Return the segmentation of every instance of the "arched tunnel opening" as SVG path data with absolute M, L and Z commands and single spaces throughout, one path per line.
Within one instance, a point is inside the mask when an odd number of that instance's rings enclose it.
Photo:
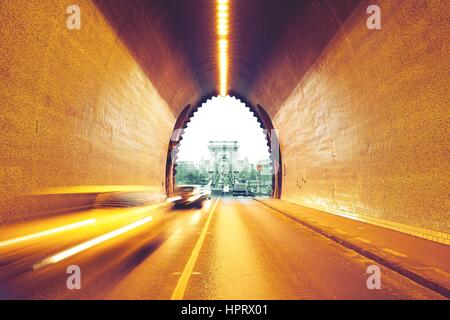
M 83 0 L 0 0 L 0 298 L 173 299 L 385 299 L 450 298 L 449 150 L 448 29 L 448 0 Z M 214 167 L 202 179 L 188 180 L 178 177 L 179 183 L 214 189 L 216 193 L 207 206 L 175 210 L 173 201 L 177 183 L 177 149 L 183 145 L 183 135 L 207 102 L 215 97 L 229 96 L 243 103 L 263 136 L 263 144 L 270 156 L 271 194 L 264 195 L 258 178 L 218 177 Z M 66 266 L 82 266 L 82 290 L 66 290 Z M 245 184 L 249 198 L 223 197 L 238 184 Z M 228 167 L 231 156 L 222 157 L 220 165 Z
M 169 145 L 166 168 L 166 194 L 172 197 L 176 184 L 203 184 L 212 189 L 213 194 L 242 194 L 246 196 L 257 195 L 264 195 L 279 199 L 281 195 L 282 178 L 281 167 L 281 153 L 277 133 L 269 116 L 261 106 L 254 107 L 247 100 L 236 95 L 231 97 L 213 96 L 202 100 L 194 106 L 187 106 L 180 114 L 175 124 Z M 199 179 L 185 178 L 189 171 L 183 168 L 183 177 L 178 154 L 183 144 L 182 140 L 187 131 L 192 136 L 202 137 L 203 142 L 208 141 L 208 145 L 197 144 L 191 139 L 190 144 L 184 147 L 183 151 L 196 154 L 197 162 L 185 162 L 184 166 L 194 166 L 192 171 L 203 176 Z M 196 121 L 196 115 L 198 111 L 208 112 L 207 116 Z M 221 130 L 215 130 L 214 123 L 221 124 Z M 199 152 L 203 152 L 202 161 L 198 161 Z M 260 158 L 254 158 L 254 151 L 259 152 Z M 195 126 L 204 127 L 193 133 Z M 233 118 L 237 120 L 243 120 L 237 126 Z M 239 145 L 240 140 L 245 140 L 244 146 Z M 210 152 L 206 153 L 206 147 L 210 148 Z M 251 161 L 247 160 L 250 155 L 252 157 Z M 230 107 L 234 112 L 230 113 Z M 233 139 L 228 138 L 233 135 Z M 187 129 L 188 125 L 192 126 Z

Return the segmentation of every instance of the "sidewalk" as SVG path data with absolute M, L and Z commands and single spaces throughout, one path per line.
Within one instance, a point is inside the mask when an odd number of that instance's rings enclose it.
M 254 199 L 257 201 L 284 215 L 347 247 L 375 261 L 380 264 L 392 269 L 416 282 L 441 294 L 450 299 L 450 246 L 358 221 L 349 219 L 284 201 L 273 199 Z

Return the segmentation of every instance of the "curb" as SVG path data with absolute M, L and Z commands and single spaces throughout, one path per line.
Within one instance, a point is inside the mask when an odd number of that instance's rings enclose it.
M 256 201 L 262 204 L 292 220 L 324 236 L 329 239 L 334 241 L 345 247 L 354 251 L 396 272 L 421 285 L 442 295 L 448 299 L 450 299 L 450 288 L 434 280 L 415 271 L 415 269 L 422 270 L 427 267 L 419 265 L 409 267 L 402 265 L 403 261 L 383 252 L 376 252 L 379 251 L 376 247 L 366 248 L 349 240 L 328 232 L 321 228 L 298 217 L 296 217 L 277 208 L 259 199 L 253 198 Z

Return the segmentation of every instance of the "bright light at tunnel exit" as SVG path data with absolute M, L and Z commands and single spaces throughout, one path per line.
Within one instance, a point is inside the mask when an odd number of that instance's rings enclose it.
M 216 16 L 217 22 L 218 46 L 218 53 L 219 75 L 219 92 L 221 96 L 226 96 L 228 92 L 228 83 L 229 61 L 229 56 L 228 52 L 229 48 L 229 41 L 228 37 L 229 33 L 229 0 L 216 0 L 217 4 Z
M 230 96 L 224 97 L 218 96 L 212 98 L 203 104 L 193 116 L 185 129 L 178 149 L 177 162 L 183 161 L 198 162 L 204 159 L 209 159 L 210 155 L 208 146 L 210 141 L 238 141 L 240 147 L 239 152 L 239 156 L 241 160 L 247 159 L 252 163 L 256 163 L 261 160 L 269 160 L 270 154 L 265 134 L 260 124 L 255 116 L 245 105 L 242 101 Z

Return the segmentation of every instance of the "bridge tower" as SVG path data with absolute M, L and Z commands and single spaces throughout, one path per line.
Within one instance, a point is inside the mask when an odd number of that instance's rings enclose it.
M 239 145 L 238 141 L 210 141 L 208 146 L 210 153 L 210 161 L 212 165 L 213 170 L 212 183 L 212 189 L 218 191 L 222 191 L 226 186 L 231 187 L 234 185 L 234 171 L 237 167 L 236 165 L 239 158 Z

